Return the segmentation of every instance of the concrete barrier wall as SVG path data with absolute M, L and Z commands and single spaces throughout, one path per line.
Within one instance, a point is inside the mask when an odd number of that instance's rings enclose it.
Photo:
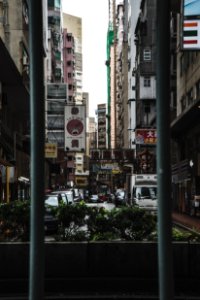
M 50 242 L 45 244 L 45 278 L 52 278 L 91 277 L 117 277 L 150 278 L 157 278 L 158 274 L 157 251 L 157 243 L 146 242 L 77 242 L 73 243 L 69 242 L 58 243 Z M 0 243 L 0 279 L 17 278 L 27 278 L 29 267 L 29 243 Z M 200 275 L 200 244 L 196 243 L 190 244 L 182 242 L 173 243 L 173 251 L 174 273 L 175 278 L 199 279 Z

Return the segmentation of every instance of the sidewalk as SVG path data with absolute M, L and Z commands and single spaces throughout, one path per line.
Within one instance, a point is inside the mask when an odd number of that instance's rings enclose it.
M 180 223 L 185 226 L 189 228 L 199 232 L 200 234 L 200 217 L 190 216 L 188 215 L 183 213 L 173 212 L 172 215 L 172 220 L 178 223 Z

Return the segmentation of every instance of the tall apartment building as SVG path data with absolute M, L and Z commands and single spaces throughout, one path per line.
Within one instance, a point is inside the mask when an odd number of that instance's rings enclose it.
M 67 83 L 67 103 L 71 104 L 75 103 L 76 91 L 75 71 L 75 66 L 76 62 L 75 57 L 75 42 L 74 37 L 72 33 L 68 32 L 67 28 L 63 28 L 63 75 L 64 83 Z
M 49 61 L 47 65 L 48 70 L 47 97 L 47 141 L 51 143 L 56 143 L 58 148 L 58 156 L 56 160 L 52 160 L 53 165 L 60 165 L 57 174 L 53 176 L 53 184 L 68 185 L 72 185 L 78 181 L 81 183 L 83 180 L 76 176 L 85 175 L 86 164 L 85 150 L 83 146 L 75 149 L 75 142 L 78 146 L 79 142 L 78 139 L 70 146 L 66 143 L 69 141 L 69 131 L 67 131 L 67 122 L 77 117 L 74 115 L 66 115 L 72 111 L 69 106 L 76 105 L 84 105 L 84 109 L 88 110 L 88 105 L 89 97 L 87 93 L 83 94 L 82 91 L 82 19 L 78 17 L 63 13 L 60 1 L 48 1 L 49 47 Z M 52 96 L 48 100 L 48 90 L 52 90 L 56 97 Z M 84 124 L 84 132 L 88 131 Z M 60 74 L 57 69 L 61 66 Z M 78 106 L 76 111 L 79 111 Z M 55 72 L 55 65 L 57 71 Z M 81 143 L 82 145 L 86 143 Z
M 90 120 L 91 120 L 89 116 L 89 94 L 87 92 L 83 92 L 82 94 L 83 100 L 83 105 L 85 105 L 86 114 L 85 112 L 86 118 L 86 141 L 85 158 L 85 169 L 89 170 L 89 163 L 90 147 L 91 143 L 90 138 L 90 125 L 91 127 Z
M 135 69 L 136 71 L 135 64 L 136 51 L 135 36 L 135 30 L 140 10 L 140 4 L 141 0 L 136 1 L 134 0 L 130 0 L 127 2 L 126 0 L 124 3 L 125 6 L 128 6 L 128 9 L 124 10 L 128 13 L 128 67 L 129 65 L 128 72 L 128 129 L 128 140 L 129 146 L 128 148 L 134 149 L 136 148 L 135 139 L 136 117 L 136 74 Z
M 106 134 L 106 104 L 98 104 L 97 107 L 97 113 L 96 111 L 97 117 L 97 148 L 100 149 L 106 149 L 107 145 Z
M 136 63 L 135 67 L 136 85 L 136 124 L 135 131 L 136 153 L 136 160 L 135 171 L 141 173 L 155 173 L 156 171 L 155 159 L 156 155 L 156 144 L 157 138 L 156 131 L 156 0 L 141 0 L 140 11 L 135 30 L 136 55 L 135 59 Z
M 51 82 L 56 83 L 54 82 L 61 83 L 63 80 L 63 76 L 62 55 L 62 9 L 61 2 L 59 1 L 50 1 L 52 0 L 48 1 L 48 21 L 49 37 L 50 41 L 48 46 L 48 50 L 50 54 L 50 59 L 49 63 L 52 67 L 49 67 L 50 73 L 49 73 L 47 78 L 48 82 Z
M 75 48 L 74 47 L 75 63 L 75 71 L 74 69 L 75 75 L 75 85 L 76 83 L 75 92 L 75 102 L 78 104 L 82 104 L 82 71 L 83 73 L 82 66 L 82 19 L 78 17 L 63 13 L 63 28 L 67 29 L 68 33 L 72 34 L 74 38 L 74 42 Z
M 28 197 L 29 192 L 29 150 L 25 151 L 24 145 L 25 137 L 30 134 L 30 126 L 29 119 L 30 115 L 29 98 L 29 58 L 28 35 L 28 7 L 26 1 L 0 1 L 0 71 L 0 137 L 0 201 L 7 201 L 17 199 L 18 192 Z M 21 182 L 22 175 L 25 180 Z
M 64 79 L 63 74 L 63 49 L 62 26 L 62 9 L 61 5 L 59 1 L 48 1 L 48 49 L 46 63 L 46 112 L 46 140 L 50 143 L 55 143 L 59 149 L 64 148 L 64 106 L 66 102 L 67 98 L 67 88 L 63 83 Z
M 126 11 L 128 7 L 121 4 L 117 5 L 117 11 L 116 16 L 117 20 L 116 22 L 117 34 L 116 57 L 116 148 L 128 148 L 128 104 L 127 106 L 128 100 L 128 66 L 129 68 L 128 59 L 128 36 L 127 32 L 128 28 L 128 15 Z
M 109 0 L 109 19 L 107 39 L 107 59 L 106 64 L 107 68 L 108 96 L 107 102 L 108 110 L 108 148 L 110 148 L 114 149 L 116 146 L 116 44 L 117 40 L 116 35 L 116 1 L 114 0 Z
M 194 206 L 195 195 L 196 196 L 200 195 L 200 129 L 199 125 L 200 111 L 200 55 L 198 46 L 189 44 L 189 49 L 184 48 L 183 37 L 189 36 L 190 32 L 184 32 L 183 25 L 184 23 L 189 21 L 190 24 L 199 22 L 200 13 L 195 10 L 195 14 L 184 18 L 183 15 L 183 1 L 179 1 L 177 5 L 173 4 L 173 17 L 171 25 L 175 25 L 171 29 L 171 37 L 172 39 L 176 38 L 176 54 L 177 58 L 175 62 L 177 71 L 176 80 L 176 91 L 177 95 L 175 104 L 172 97 L 171 102 L 176 109 L 176 118 L 171 122 L 172 144 L 172 188 L 174 203 L 174 207 L 181 212 L 193 215 L 195 214 L 196 209 L 199 215 L 199 204 L 197 210 Z
M 14 200 L 18 198 L 28 199 L 30 195 L 30 138 L 30 112 L 29 89 L 29 24 L 28 1 L 24 0 L 6 0 L 0 2 L 0 71 L 0 137 L 0 201 L 5 201 Z M 47 31 L 46 22 L 44 22 L 44 28 L 40 28 L 44 33 L 44 54 L 46 51 L 46 36 Z M 47 2 L 43 0 L 43 10 L 46 11 Z
M 89 149 L 96 149 L 97 147 L 97 126 L 96 122 L 95 117 L 89 117 L 89 131 L 88 129 L 89 137 Z

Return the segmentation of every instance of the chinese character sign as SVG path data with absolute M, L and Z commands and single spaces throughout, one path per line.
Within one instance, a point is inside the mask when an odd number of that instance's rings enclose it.
M 157 133 L 155 129 L 138 129 L 137 131 L 136 129 L 135 138 L 136 144 L 156 144 L 157 140 Z

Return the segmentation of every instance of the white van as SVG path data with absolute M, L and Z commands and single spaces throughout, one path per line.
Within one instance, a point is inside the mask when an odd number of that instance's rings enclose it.
M 145 209 L 146 210 L 156 212 L 158 207 L 157 196 L 157 187 L 155 186 L 136 186 L 134 187 L 133 188 L 133 202 L 141 208 Z

